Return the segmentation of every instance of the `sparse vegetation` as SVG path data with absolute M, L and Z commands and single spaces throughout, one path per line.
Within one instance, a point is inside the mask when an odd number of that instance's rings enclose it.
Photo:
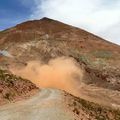
M 88 65 L 92 63 L 91 62 L 87 55 L 80 55 L 79 58 L 80 61 Z
M 112 58 L 113 55 L 111 51 L 99 50 L 100 51 L 96 51 L 92 53 L 94 57 L 95 56 L 97 58 L 109 59 Z

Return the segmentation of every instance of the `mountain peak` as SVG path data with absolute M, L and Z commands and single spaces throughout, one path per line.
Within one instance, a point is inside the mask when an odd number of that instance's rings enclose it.
M 47 17 L 43 17 L 43 18 L 39 20 L 53 20 Z
M 50 22 L 51 21 L 53 21 L 60 22 L 53 19 L 46 17 L 44 17 L 42 18 L 38 21 Z

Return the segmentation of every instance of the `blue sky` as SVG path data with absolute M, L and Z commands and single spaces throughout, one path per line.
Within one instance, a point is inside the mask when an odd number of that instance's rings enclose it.
M 0 0 L 0 30 L 3 30 L 13 26 L 24 21 L 30 20 L 39 19 L 43 17 L 47 17 L 55 19 L 61 21 L 65 23 L 79 27 L 93 33 L 102 37 L 110 41 L 115 43 L 120 44 L 120 0 Z
M 32 13 L 31 8 L 30 6 L 26 5 L 21 2 L 23 0 L 1 0 L 0 3 L 0 30 L 2 30 L 12 26 L 16 25 L 16 24 L 26 20 L 29 19 L 30 14 Z M 34 1 L 33 4 L 34 6 Z

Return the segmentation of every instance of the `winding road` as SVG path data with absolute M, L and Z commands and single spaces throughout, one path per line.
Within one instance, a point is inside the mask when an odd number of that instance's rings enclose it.
M 6 105 L 0 107 L 0 120 L 74 120 L 74 118 L 72 114 L 65 108 L 63 103 L 61 91 L 60 90 L 50 89 L 43 89 L 34 96 L 29 99 Z

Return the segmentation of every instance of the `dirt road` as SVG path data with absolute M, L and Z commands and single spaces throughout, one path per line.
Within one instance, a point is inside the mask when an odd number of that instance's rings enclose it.
M 60 91 L 59 90 L 49 89 L 42 89 L 41 91 L 31 98 L 27 100 L 22 101 L 14 103 L 0 107 L 0 120 L 74 120 L 74 118 L 72 114 L 64 107 L 62 99 L 62 95 Z

